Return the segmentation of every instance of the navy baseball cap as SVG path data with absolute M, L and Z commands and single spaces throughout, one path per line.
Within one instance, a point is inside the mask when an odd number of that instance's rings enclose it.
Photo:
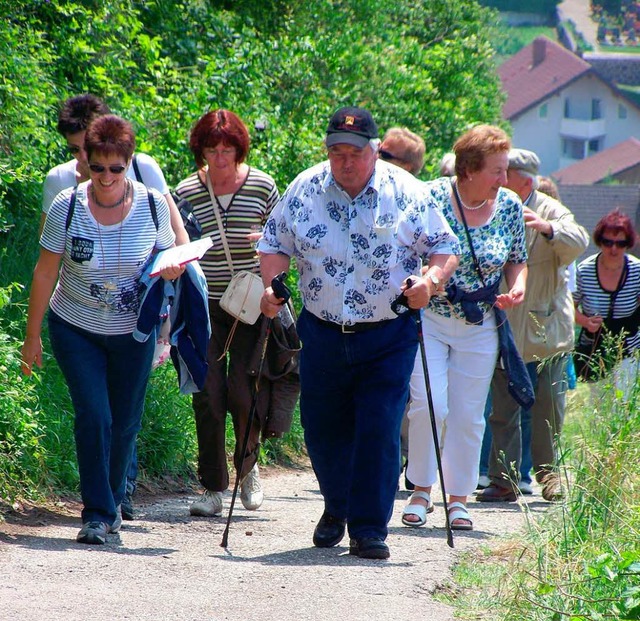
M 327 134 L 325 142 L 327 147 L 338 144 L 347 144 L 361 148 L 367 145 L 370 139 L 378 137 L 378 128 L 369 111 L 365 109 L 357 107 L 343 107 L 336 111 L 331 118 L 327 130 Z

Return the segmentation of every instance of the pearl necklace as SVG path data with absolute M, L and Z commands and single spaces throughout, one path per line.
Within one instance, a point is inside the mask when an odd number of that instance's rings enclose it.
M 94 187 L 92 182 L 90 187 L 91 197 L 93 201 L 98 207 L 106 209 L 111 209 L 115 208 L 124 203 L 128 196 L 129 192 L 129 181 L 125 179 L 125 188 L 122 196 L 115 203 L 108 205 L 101 203 L 98 199 L 96 195 Z
M 471 211 L 475 211 L 480 209 L 485 206 L 489 199 L 486 199 L 478 205 L 474 207 L 466 205 L 461 198 L 459 191 L 458 183 L 454 183 L 454 187 L 456 194 L 456 196 L 461 206 L 467 210 Z

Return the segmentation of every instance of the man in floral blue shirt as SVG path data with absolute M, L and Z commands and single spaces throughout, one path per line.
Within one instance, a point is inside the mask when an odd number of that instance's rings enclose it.
M 333 547 L 341 541 L 348 525 L 351 553 L 362 558 L 388 559 L 387 525 L 392 513 L 399 472 L 399 432 L 418 343 L 415 321 L 409 313 L 397 317 L 389 306 L 404 288 L 410 308 L 419 309 L 443 286 L 457 266 L 458 241 L 441 214 L 431 206 L 426 186 L 402 169 L 377 159 L 378 129 L 370 113 L 359 107 L 340 108 L 330 120 L 325 141 L 329 160 L 302 172 L 289 186 L 268 221 L 259 247 L 263 280 L 267 284 L 295 258 L 303 304 L 297 328 L 303 343 L 301 359 L 301 418 L 307 447 L 325 502 L 325 511 L 315 529 L 313 541 L 317 547 Z M 268 286 L 261 303 L 263 313 L 272 318 L 280 309 L 280 302 Z M 405 289 L 408 276 L 413 276 L 413 287 Z

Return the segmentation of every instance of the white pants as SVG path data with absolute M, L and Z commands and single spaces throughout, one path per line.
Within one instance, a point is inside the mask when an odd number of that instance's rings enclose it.
M 429 311 L 423 311 L 423 331 L 430 383 L 442 459 L 445 487 L 448 494 L 459 496 L 468 496 L 476 489 L 480 452 L 485 423 L 483 414 L 491 380 L 497 360 L 498 340 L 493 312 L 486 314 L 482 325 L 467 325 L 464 320 L 444 317 Z M 419 350 L 410 383 L 411 401 L 409 412 L 409 452 L 407 477 L 416 485 L 428 488 L 438 480 L 437 464 L 425 386 L 425 376 Z

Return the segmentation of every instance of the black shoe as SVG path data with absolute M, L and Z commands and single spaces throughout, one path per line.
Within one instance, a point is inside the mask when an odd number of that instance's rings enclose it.
M 338 544 L 344 537 L 346 526 L 346 519 L 341 519 L 331 515 L 325 511 L 316 526 L 313 536 L 313 542 L 314 546 L 322 548 L 332 547 Z
M 127 492 L 121 504 L 122 519 L 130 521 L 135 519 L 134 510 L 132 502 L 132 495 L 128 492 Z
M 390 557 L 390 552 L 388 546 L 382 539 L 376 538 L 362 538 L 360 539 L 351 539 L 350 541 L 349 554 L 357 556 L 361 558 L 370 559 L 386 559 Z

